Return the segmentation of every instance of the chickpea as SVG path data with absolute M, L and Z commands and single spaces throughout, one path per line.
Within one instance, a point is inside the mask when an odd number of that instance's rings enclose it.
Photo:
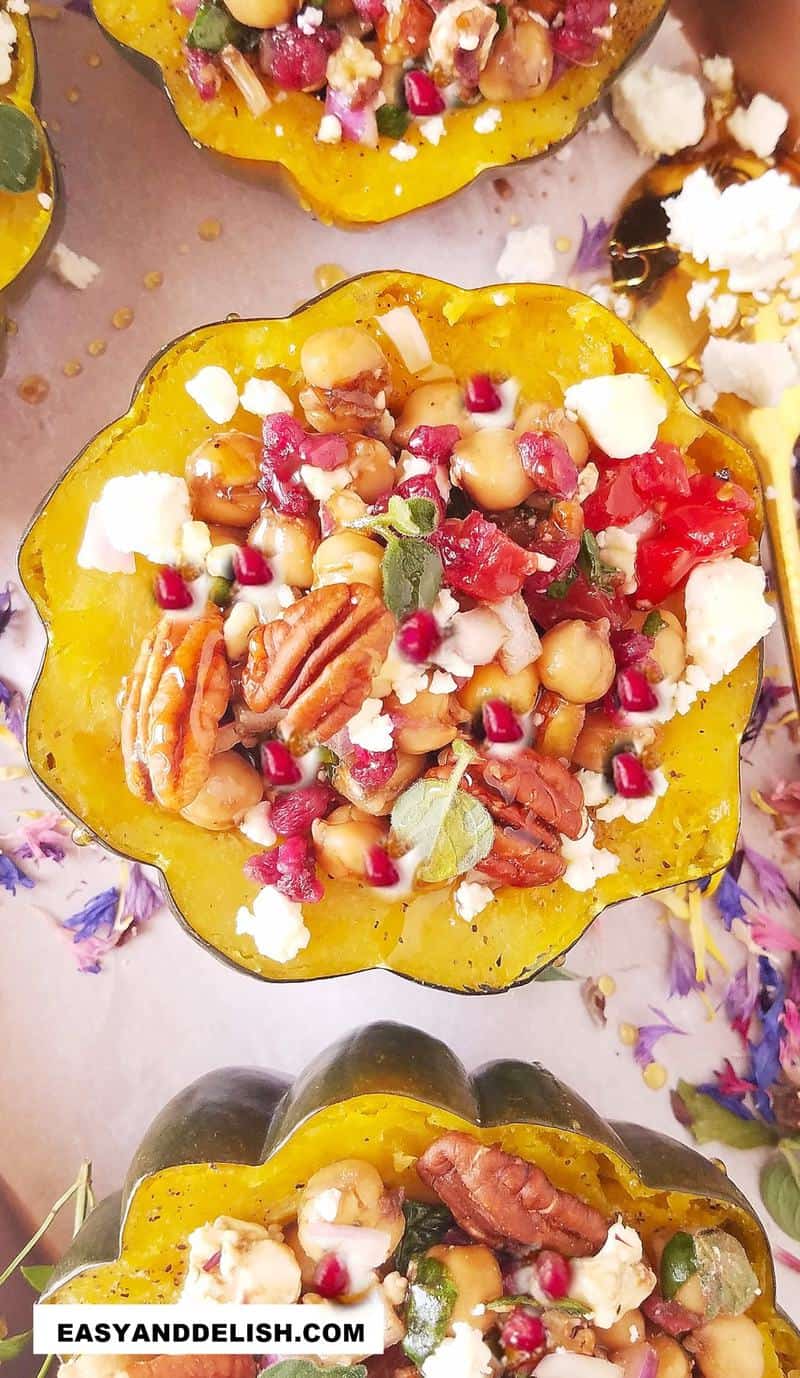
M 352 486 L 359 497 L 367 504 L 373 503 L 392 489 L 395 475 L 395 464 L 389 448 L 379 440 L 351 433 L 347 438 L 348 452 L 347 466 L 352 476 Z
M 685 637 L 683 627 L 675 614 L 665 609 L 657 609 L 658 614 L 666 624 L 654 637 L 652 655 L 664 675 L 678 680 L 683 673 L 686 662 Z M 649 614 L 643 612 L 636 612 L 627 624 L 637 631 L 641 630 Z
M 573 703 L 589 703 L 601 698 L 611 686 L 616 672 L 615 660 L 610 646 L 608 623 L 604 620 L 590 623 L 575 619 L 559 623 L 547 632 L 542 639 L 542 652 L 536 664 L 543 686 Z
M 182 816 L 198 826 L 214 831 L 222 831 L 236 826 L 247 811 L 261 800 L 263 793 L 263 782 L 260 775 L 245 757 L 232 750 L 217 754 L 212 759 L 209 777 L 193 801 L 181 811 Z
M 302 1286 L 304 1292 L 312 1285 L 316 1266 L 315 1260 L 311 1259 L 300 1244 L 298 1227 L 295 1220 L 281 1228 L 283 1233 L 285 1243 L 293 1252 L 300 1267 Z
M 501 101 L 530 98 L 547 87 L 551 79 L 553 70 L 553 52 L 547 28 L 533 20 L 522 7 L 510 10 L 507 26 L 494 42 L 487 62 L 479 78 L 480 93 L 489 101 Z
M 428 1250 L 426 1256 L 444 1264 L 458 1291 L 449 1322 L 450 1333 L 457 1322 L 467 1324 L 485 1333 L 496 1323 L 497 1316 L 489 1311 L 477 1315 L 475 1309 L 501 1296 L 503 1291 L 502 1275 L 496 1257 L 485 1245 L 437 1245 Z
M 308 387 L 300 391 L 298 400 L 309 426 L 320 434 L 345 434 L 364 431 L 367 421 L 363 414 L 357 414 L 348 408 L 334 405 L 332 401 L 333 395 L 322 390 Z M 376 406 L 374 414 L 376 424 L 382 413 Z
M 365 330 L 355 326 L 338 326 L 321 331 L 307 338 L 301 349 L 300 366 L 310 386 L 326 390 L 345 387 L 368 373 L 380 379 L 388 375 L 387 360 L 379 345 Z
M 509 429 L 494 429 L 478 430 L 460 440 L 455 447 L 451 461 L 451 474 L 454 481 L 480 506 L 489 510 L 509 510 L 522 504 L 533 492 L 535 485 L 523 468 L 513 431 Z
M 367 505 L 352 488 L 343 488 L 333 493 L 325 504 L 326 513 L 333 526 L 334 531 L 348 526 L 366 515 L 367 511 Z
M 672 1338 L 664 1335 L 650 1337 L 649 1343 L 656 1352 L 658 1357 L 657 1378 L 690 1378 L 691 1372 L 691 1362 L 686 1353 L 678 1342 Z
M 647 1341 L 643 1340 L 623 1348 L 614 1350 L 609 1353 L 610 1362 L 618 1366 L 622 1378 L 632 1378 L 642 1372 L 642 1366 L 650 1354 L 650 1350 Z
M 384 700 L 384 711 L 392 716 L 395 725 L 394 740 L 396 747 L 402 751 L 414 755 L 421 755 L 437 750 L 451 742 L 457 734 L 461 714 L 451 695 L 422 691 L 409 704 L 401 704 L 393 694 Z
M 564 445 L 577 468 L 583 468 L 589 456 L 589 442 L 587 436 L 577 421 L 570 420 L 562 408 L 550 408 L 540 402 L 526 405 L 518 416 L 515 426 L 516 433 L 520 435 L 527 432 L 546 431 L 558 437 Z
M 234 18 L 243 24 L 257 28 L 272 28 L 290 21 L 299 7 L 298 0 L 232 0 L 231 4 L 227 6 Z
M 477 715 L 486 699 L 499 698 L 505 700 L 516 713 L 525 714 L 531 710 L 536 700 L 539 688 L 539 678 L 536 665 L 532 664 L 513 675 L 506 673 L 498 663 L 493 662 L 476 668 L 474 674 L 458 692 L 457 697 L 459 704 L 473 717 Z
M 318 585 L 340 582 L 365 584 L 377 591 L 382 591 L 382 565 L 384 550 L 383 546 L 363 533 L 350 530 L 344 530 L 324 539 L 315 551 L 313 559 L 314 582 Z
M 538 699 L 536 717 L 543 720 L 537 723 L 534 741 L 535 748 L 546 756 L 571 759 L 585 721 L 586 710 L 584 705 L 572 703 L 558 695 L 545 690 Z
M 405 1221 L 398 1195 L 387 1191 L 378 1170 L 368 1162 L 353 1158 L 333 1162 L 312 1175 L 301 1194 L 297 1215 L 298 1237 L 302 1248 L 310 1258 L 318 1260 L 329 1246 L 314 1239 L 314 1226 L 324 1221 L 338 1225 L 356 1225 L 383 1231 L 387 1237 L 386 1259 L 393 1253 L 404 1233 Z M 319 1197 L 326 1196 L 324 1215 L 317 1209 Z
M 260 474 L 259 465 L 262 447 L 259 438 L 237 431 L 230 431 L 208 439 L 188 458 L 185 469 L 193 517 L 210 523 L 226 524 L 238 528 L 249 527 L 259 515 L 263 498 L 256 485 Z
M 314 517 L 293 517 L 265 509 L 249 534 L 249 543 L 259 549 L 273 562 L 277 579 L 296 588 L 309 588 L 313 582 L 313 554 L 319 543 L 319 527 Z
M 572 754 L 572 762 L 579 767 L 599 772 L 605 771 L 613 752 L 621 747 L 631 748 L 631 730 L 614 722 L 604 711 L 597 709 L 588 712 L 582 729 Z M 635 729 L 637 744 L 642 748 L 650 744 L 655 738 L 655 730 L 651 727 Z
M 765 1370 L 763 1342 L 759 1328 L 749 1317 L 742 1315 L 737 1317 L 720 1316 L 694 1331 L 684 1339 L 684 1346 L 694 1356 L 697 1365 L 704 1378 L 762 1378 Z
M 312 834 L 317 850 L 318 862 L 331 878 L 364 878 L 366 853 L 371 846 L 384 844 L 387 836 L 386 825 L 374 818 L 368 816 L 355 807 L 347 805 L 335 809 L 326 819 L 317 819 L 312 826 Z
M 397 767 L 386 783 L 378 790 L 367 792 L 362 784 L 353 779 L 345 763 L 340 763 L 333 776 L 333 783 L 338 792 L 351 801 L 366 813 L 375 816 L 382 816 L 390 813 L 396 799 L 421 773 L 425 764 L 423 757 L 399 751 L 397 755 Z
M 413 431 L 420 425 L 440 426 L 450 424 L 458 426 L 463 436 L 474 429 L 474 425 L 466 408 L 462 386 L 453 380 L 439 380 L 421 386 L 413 391 L 407 398 L 400 413 L 393 434 L 393 440 L 400 445 L 406 445 Z
M 638 1308 L 627 1312 L 609 1328 L 605 1329 L 596 1326 L 597 1336 L 601 1344 L 608 1350 L 623 1350 L 640 1344 L 646 1337 L 646 1328 L 644 1316 Z

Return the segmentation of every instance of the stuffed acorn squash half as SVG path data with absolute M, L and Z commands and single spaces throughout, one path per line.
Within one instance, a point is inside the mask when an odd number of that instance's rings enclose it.
M 94 0 L 94 11 L 106 31 L 162 82 L 178 117 L 195 144 L 215 152 L 230 171 L 289 185 L 303 206 L 325 222 L 356 226 L 381 223 L 449 196 L 483 172 L 540 156 L 572 137 L 619 73 L 652 37 L 667 7 L 663 0 L 539 0 L 527 5 L 470 0 L 332 0 L 324 6 L 304 0 L 141 0 Z
M 24 14 L 0 4 L 0 293 L 12 283 L 36 256 L 46 236 L 52 220 L 55 192 L 55 171 L 47 139 L 33 105 L 36 79 L 36 56 L 30 25 Z
M 470 1077 L 446 1046 L 420 1031 L 383 1022 L 352 1033 L 314 1062 L 294 1083 L 250 1068 L 212 1072 L 178 1095 L 155 1120 L 134 1156 L 122 1192 L 96 1207 L 55 1272 L 44 1300 L 66 1304 L 199 1302 L 276 1303 L 378 1300 L 383 1313 L 385 1353 L 350 1358 L 352 1378 L 427 1378 L 511 1374 L 561 1378 L 795 1378 L 800 1370 L 800 1334 L 776 1308 L 774 1274 L 767 1239 L 753 1209 L 720 1169 L 684 1145 L 636 1125 L 605 1123 L 587 1104 L 538 1065 L 515 1060 L 489 1063 Z M 61 1367 L 61 1378 L 102 1378 L 106 1371 L 132 1378 L 254 1378 L 263 1366 L 257 1357 L 72 1360 Z
M 379 966 L 450 990 L 493 991 L 525 980 L 566 951 L 606 904 L 711 873 L 728 862 L 738 830 L 739 746 L 759 677 L 758 642 L 773 620 L 756 555 L 761 520 L 753 464 L 739 443 L 690 412 L 652 355 L 613 314 L 569 290 L 534 285 L 464 291 L 428 279 L 382 272 L 346 284 L 285 319 L 228 322 L 194 331 L 163 351 L 142 378 L 129 412 L 92 441 L 43 504 L 21 548 L 21 574 L 47 628 L 48 647 L 27 720 L 28 759 L 44 787 L 106 845 L 161 869 L 174 909 L 195 936 L 233 964 L 267 979 L 306 979 Z

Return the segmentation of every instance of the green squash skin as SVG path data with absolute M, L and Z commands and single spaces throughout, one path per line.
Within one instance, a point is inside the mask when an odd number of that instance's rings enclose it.
M 513 1060 L 491 1061 L 470 1076 L 446 1045 L 424 1032 L 397 1023 L 379 1022 L 347 1034 L 318 1057 L 293 1082 L 253 1069 L 224 1069 L 210 1073 L 176 1096 L 153 1121 L 135 1154 L 122 1192 L 102 1202 L 90 1216 L 55 1270 L 44 1299 L 57 1301 L 60 1287 L 79 1273 L 119 1257 L 121 1236 L 132 1201 L 146 1178 L 187 1163 L 237 1163 L 255 1166 L 273 1157 L 313 1116 L 362 1096 L 410 1097 L 421 1105 L 451 1112 L 475 1127 L 524 1125 L 563 1132 L 569 1139 L 564 1152 L 592 1152 L 622 1161 L 647 1189 L 666 1193 L 681 1192 L 722 1213 L 728 1227 L 745 1224 L 760 1257 L 751 1259 L 760 1275 L 765 1301 L 774 1307 L 774 1271 L 766 1235 L 748 1201 L 717 1165 L 682 1143 L 634 1124 L 605 1122 L 589 1105 L 539 1064 Z M 780 1371 L 790 1375 L 800 1372 L 800 1332 L 776 1309 L 773 1330 L 780 1333 L 783 1356 L 792 1366 Z M 646 1220 L 646 1198 L 638 1208 L 640 1220 Z

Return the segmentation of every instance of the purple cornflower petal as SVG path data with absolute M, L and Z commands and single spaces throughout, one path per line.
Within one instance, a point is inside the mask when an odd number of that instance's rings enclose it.
M 138 863 L 132 863 L 123 901 L 122 911 L 126 924 L 147 922 L 164 902 L 160 890 L 149 879 L 142 868 Z
M 757 966 L 753 959 L 749 959 L 730 981 L 725 992 L 724 1005 L 726 1015 L 733 1028 L 746 1040 L 760 990 Z
M 0 589 L 0 635 L 4 632 L 8 626 L 14 612 L 11 595 L 11 585 L 7 583 L 4 590 Z
M 741 1101 L 736 1097 L 724 1094 L 713 1082 L 699 1085 L 695 1088 L 697 1092 L 707 1096 L 732 1114 L 743 1120 L 753 1120 L 755 1117 L 751 1110 Z
M 762 682 L 761 688 L 749 723 L 743 736 L 743 743 L 747 744 L 755 741 L 762 731 L 773 708 L 777 706 L 781 699 L 790 693 L 791 689 L 789 685 L 782 685 L 770 677 L 765 677 Z
M 16 856 L 26 859 L 63 861 L 66 851 L 66 841 L 62 829 L 65 819 L 55 811 L 37 817 L 22 820 L 18 828 L 5 839 L 8 849 Z
M 0 885 L 14 897 L 18 888 L 32 889 L 35 884 L 34 879 L 24 874 L 10 856 L 0 851 Z
M 662 1037 L 673 1034 L 685 1036 L 685 1032 L 675 1025 L 663 1011 L 651 1006 L 652 1011 L 660 1022 L 639 1027 L 637 1040 L 634 1049 L 634 1057 L 637 1065 L 644 1069 L 655 1060 L 654 1049 L 656 1044 Z
M 595 273 L 607 267 L 607 249 L 612 227 L 611 223 L 607 222 L 602 218 L 592 225 L 581 214 L 582 228 L 581 239 L 571 269 L 573 274 Z
M 782 976 L 768 959 L 762 956 L 758 959 L 761 990 L 756 1006 L 756 1013 L 761 1025 L 761 1038 L 757 1044 L 751 1040 L 748 1045 L 750 1051 L 751 1075 L 757 1089 L 754 1093 L 754 1101 L 757 1109 L 763 1118 L 771 1122 L 774 1118 L 770 1100 L 770 1091 L 780 1072 L 780 1049 L 782 1018 L 785 1000 L 785 984 Z
M 781 868 L 772 860 L 755 849 L 746 845 L 743 847 L 745 857 L 755 876 L 761 895 L 767 904 L 783 905 L 788 897 L 788 887 Z
M 0 678 L 0 723 L 4 723 L 16 738 L 22 743 L 24 728 L 24 716 L 25 704 L 22 695 Z
M 699 991 L 705 989 L 705 983 L 697 980 L 694 954 L 692 948 L 678 935 L 674 929 L 670 928 L 669 986 L 668 997 L 685 997 L 693 991 Z
M 115 886 L 91 898 L 80 911 L 63 921 L 62 927 L 73 934 L 73 942 L 80 972 L 96 974 L 101 970 L 101 958 L 119 942 L 124 930 L 117 927 L 116 922 L 120 893 Z
M 734 920 L 745 916 L 744 901 L 753 902 L 752 897 L 738 884 L 743 858 L 742 852 L 738 852 L 723 874 L 722 878 L 713 895 L 714 901 L 727 931 L 730 931 Z

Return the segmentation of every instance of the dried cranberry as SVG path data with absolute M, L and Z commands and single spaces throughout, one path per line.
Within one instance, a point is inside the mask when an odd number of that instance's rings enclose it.
M 455 424 L 433 426 L 423 425 L 416 427 L 410 435 L 407 447 L 412 455 L 430 460 L 433 465 L 444 464 L 449 462 L 453 449 L 461 437 L 460 429 Z
M 533 620 L 545 631 L 564 619 L 577 619 L 591 621 L 607 618 L 612 629 L 619 629 L 629 620 L 631 608 L 628 599 L 616 588 L 607 590 L 590 583 L 580 572 L 572 581 L 561 597 L 555 598 L 539 591 L 534 580 L 527 581 L 524 596 Z
M 318 29 L 314 34 L 305 34 L 296 27 L 271 28 L 262 35 L 258 60 L 262 71 L 283 89 L 311 91 L 319 89 L 324 85 L 328 56 L 336 45 L 335 30 Z
M 488 374 L 475 374 L 467 383 L 465 393 L 465 400 L 467 408 L 470 412 L 482 414 L 496 412 L 502 407 L 502 398 Z
M 302 463 L 325 470 L 334 470 L 347 462 L 348 456 L 347 443 L 343 436 L 338 434 L 324 435 L 307 435 L 300 444 L 300 459 Z
M 681 451 L 674 445 L 663 442 L 656 442 L 650 451 L 634 457 L 631 462 L 634 482 L 638 492 L 652 502 L 688 496 L 690 492 L 690 479 Z
M 525 432 L 517 442 L 523 468 L 536 485 L 536 491 L 558 498 L 572 497 L 578 490 L 578 471 L 566 447 L 558 437 L 547 432 Z
M 501 743 L 511 743 L 521 740 L 524 735 L 523 727 L 507 702 L 501 699 L 492 699 L 484 702 L 482 710 L 483 724 L 486 737 L 490 742 Z
M 553 1250 L 542 1250 L 537 1257 L 536 1264 L 537 1281 L 541 1290 L 547 1298 L 554 1300 L 561 1300 L 568 1294 L 572 1275 L 572 1270 L 569 1261 L 560 1254 Z
M 550 29 L 550 37 L 555 55 L 562 63 L 584 65 L 592 59 L 602 40 L 602 31 L 608 23 L 610 14 L 610 0 L 566 0 L 561 27 Z
M 612 770 L 614 783 L 617 793 L 626 798 L 641 798 L 652 794 L 652 784 L 649 776 L 638 756 L 631 752 L 619 752 L 613 757 Z
M 616 664 L 618 669 L 623 669 L 647 659 L 651 654 L 653 647 L 652 639 L 632 629 L 625 628 L 611 633 L 610 641 Z
M 383 0 L 354 0 L 354 8 L 356 12 L 361 20 L 374 26 L 384 13 L 385 8 Z
M 659 702 L 657 693 L 641 671 L 633 666 L 619 672 L 616 678 L 615 689 L 620 708 L 628 712 L 644 712 L 651 711 L 657 707 Z
M 389 887 L 397 883 L 399 879 L 399 872 L 394 862 L 385 849 L 378 845 L 374 845 L 368 849 L 365 859 L 365 872 L 368 883 L 377 888 Z
M 405 97 L 409 111 L 413 116 L 424 117 L 437 115 L 445 111 L 445 101 L 439 89 L 429 74 L 420 70 L 416 69 L 406 73 L 404 80 Z
M 349 1290 L 350 1284 L 349 1274 L 345 1264 L 336 1254 L 327 1253 L 319 1260 L 314 1271 L 312 1283 L 313 1290 L 326 1299 L 330 1299 L 341 1296 Z
M 538 568 L 538 558 L 505 536 L 495 524 L 487 520 L 476 510 L 463 520 L 447 519 L 431 534 L 430 541 L 442 559 L 445 581 L 451 587 L 466 593 L 479 600 L 498 601 L 519 591 L 527 578 Z
M 302 777 L 302 773 L 295 758 L 284 743 L 276 741 L 267 741 L 261 745 L 261 765 L 262 771 L 269 784 L 276 786 L 288 786 L 299 782 Z
M 186 45 L 184 49 L 187 74 L 192 83 L 202 100 L 207 101 L 213 100 L 219 94 L 222 83 L 222 75 L 214 56 L 205 50 Z
M 437 520 L 440 524 L 445 516 L 446 505 L 439 488 L 434 478 L 425 474 L 415 475 L 402 481 L 395 490 L 400 497 L 407 498 L 424 498 L 433 503 L 437 513 Z
M 545 1349 L 547 1337 L 544 1323 L 538 1315 L 520 1308 L 516 1308 L 508 1314 L 501 1327 L 501 1340 L 505 1350 L 533 1354 Z
M 316 782 L 280 796 L 271 805 L 271 823 L 276 832 L 286 838 L 307 834 L 315 820 L 324 816 L 336 796 L 330 786 L 323 782 Z
M 428 662 L 441 641 L 441 634 L 435 618 L 429 610 L 421 609 L 408 615 L 401 624 L 396 637 L 398 649 L 403 657 L 414 664 L 423 664 Z
M 295 419 L 285 414 L 276 414 L 265 418 L 263 425 L 263 448 L 260 466 L 262 476 L 259 482 L 259 489 L 264 492 L 275 509 L 287 515 L 301 516 L 306 515 L 310 508 L 311 498 L 305 486 L 295 475 L 301 460 L 301 446 L 306 437 L 302 428 Z
M 299 903 L 315 903 L 322 898 L 323 888 L 315 872 L 315 859 L 308 837 L 293 837 L 270 851 L 257 854 L 247 861 L 244 868 L 246 876 L 262 886 L 273 885 L 288 898 Z
M 273 575 L 269 563 L 264 555 L 259 549 L 249 546 L 238 547 L 233 557 L 233 569 L 236 580 L 242 586 L 253 586 L 266 585 L 272 581 Z
M 168 567 L 161 570 L 156 577 L 154 588 L 155 599 L 160 607 L 167 611 L 184 609 L 190 606 L 193 600 L 191 591 L 178 571 Z
M 356 783 L 362 787 L 368 795 L 385 787 L 397 768 L 398 760 L 396 751 L 392 749 L 380 752 L 371 751 L 355 745 L 347 763 L 350 774 Z

